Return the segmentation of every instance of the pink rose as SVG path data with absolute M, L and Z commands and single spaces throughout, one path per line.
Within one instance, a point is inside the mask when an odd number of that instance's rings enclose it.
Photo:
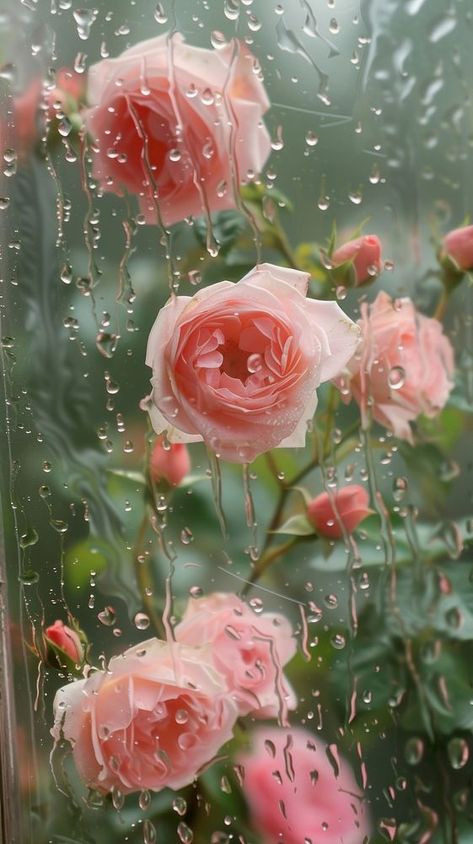
M 51 625 L 45 629 L 44 634 L 46 645 L 51 644 L 62 651 L 74 664 L 80 665 L 84 658 L 84 649 L 78 633 L 65 624 L 61 620 L 57 620 Z
M 368 281 L 372 281 L 380 272 L 382 268 L 381 247 L 381 243 L 379 239 L 376 235 L 366 235 L 350 241 L 337 248 L 333 253 L 330 260 L 335 268 L 347 262 L 351 261 L 356 274 L 356 286 L 359 286 Z
M 92 107 L 85 114 L 86 125 L 94 140 L 94 173 L 103 190 L 120 193 L 122 187 L 139 197 L 140 208 L 148 223 L 158 223 L 157 206 L 164 225 L 171 225 L 189 216 L 235 207 L 238 185 L 263 168 L 270 151 L 270 138 L 261 118 L 270 106 L 265 90 L 256 70 L 256 60 L 243 44 L 235 40 L 218 50 L 209 50 L 187 45 L 181 35 L 177 33 L 153 38 L 124 51 L 118 58 L 101 61 L 90 68 L 88 94 Z
M 248 803 L 253 824 L 265 844 L 303 844 L 307 842 L 331 844 L 362 844 L 369 831 L 368 822 L 357 783 L 347 763 L 336 755 L 338 774 L 334 770 L 327 753 L 328 747 L 304 728 L 293 728 L 286 730 L 263 727 L 254 732 L 251 751 L 239 759 L 244 771 L 243 790 Z
M 150 473 L 153 480 L 156 484 L 163 480 L 171 486 L 178 486 L 182 481 L 191 471 L 191 463 L 187 446 L 181 443 L 169 444 L 164 448 L 163 437 L 158 437 L 155 442 L 152 451 L 150 461 Z
M 307 508 L 307 514 L 319 534 L 331 538 L 338 539 L 343 536 L 343 528 L 347 533 L 352 533 L 361 521 L 373 512 L 369 507 L 369 495 L 365 488 L 355 484 L 347 486 L 330 494 L 323 492 L 310 502 Z
M 160 311 L 149 336 L 146 362 L 153 370 L 150 412 L 153 428 L 159 433 L 166 429 L 170 441 L 192 442 L 204 440 L 210 448 L 230 462 L 244 463 L 275 447 L 304 446 L 308 423 L 312 418 L 317 402 L 316 387 L 339 374 L 355 351 L 360 331 L 335 302 L 306 299 L 308 277 L 306 273 L 261 263 L 237 283 L 224 281 L 198 291 L 193 297 L 175 296 Z
M 86 679 L 67 684 L 57 692 L 54 703 L 55 722 L 51 732 L 57 742 L 63 737 L 72 744 L 72 752 L 78 772 L 88 786 L 106 793 L 114 787 L 126 794 L 146 788 L 157 792 L 166 787 L 178 789 L 192 782 L 201 769 L 231 737 L 238 711 L 227 694 L 224 681 L 211 664 L 205 648 L 192 648 L 151 639 L 110 660 L 107 671 L 96 671 Z
M 215 667 L 225 678 L 229 689 L 242 715 L 250 712 L 259 717 L 274 717 L 297 705 L 295 694 L 282 673 L 282 668 L 296 653 L 296 643 L 291 626 L 285 617 L 276 613 L 256 613 L 234 594 L 216 593 L 207 597 L 189 600 L 182 622 L 175 627 L 175 637 L 180 643 L 199 645 L 210 644 L 213 663 Z
M 370 406 L 373 417 L 381 424 L 393 430 L 396 436 L 412 442 L 412 433 L 409 423 L 422 414 L 433 417 L 442 409 L 446 402 L 453 385 L 454 360 L 453 349 L 438 320 L 421 315 L 408 297 L 393 300 L 384 292 L 380 292 L 372 304 L 363 303 L 361 307 L 362 317 L 359 323 L 362 329 L 363 341 L 360 354 L 350 362 L 348 376 L 351 393 L 360 406 L 365 417 Z
M 443 238 L 441 252 L 453 260 L 460 270 L 466 271 L 473 270 L 473 225 L 461 227 L 451 231 Z

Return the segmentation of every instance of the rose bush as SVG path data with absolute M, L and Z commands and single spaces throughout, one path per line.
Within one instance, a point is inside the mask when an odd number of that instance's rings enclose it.
M 150 409 L 151 421 L 157 434 L 165 430 L 170 441 L 190 442 L 204 440 L 208 446 L 225 459 L 237 463 L 244 463 L 275 447 L 304 445 L 308 422 L 312 419 L 317 403 L 316 390 L 320 383 L 337 376 L 353 355 L 359 339 L 359 330 L 334 301 L 309 300 L 306 295 L 309 276 L 304 272 L 261 263 L 237 283 L 224 281 L 198 291 L 193 297 L 174 296 L 159 313 L 149 336 L 146 362 L 153 370 Z
M 359 352 L 350 363 L 346 381 L 345 398 L 348 390 L 360 406 L 365 420 L 370 407 L 373 418 L 381 424 L 393 430 L 396 436 L 412 442 L 412 431 L 409 423 L 422 414 L 433 417 L 444 407 L 453 386 L 454 356 L 450 342 L 443 332 L 441 323 L 418 312 L 408 297 L 393 300 L 382 290 L 371 305 L 364 302 L 361 306 L 362 317 L 359 321 L 362 331 L 363 340 Z
M 360 797 L 360 790 L 348 765 L 343 759 L 338 759 L 339 771 L 336 775 L 327 755 L 327 746 L 308 731 L 301 728 L 282 729 L 265 727 L 253 732 L 251 750 L 239 759 L 244 771 L 243 788 L 254 826 L 261 835 L 264 844 L 304 844 L 309 841 L 316 843 L 323 840 L 327 844 L 362 844 L 369 831 L 368 823 Z
M 149 39 L 125 50 L 119 57 L 98 62 L 89 71 L 88 98 L 91 107 L 85 112 L 85 123 L 93 140 L 94 174 L 104 191 L 120 193 L 123 188 L 138 196 L 141 212 L 149 223 L 161 222 L 170 225 L 189 216 L 235 207 L 237 186 L 262 169 L 270 153 L 270 139 L 261 118 L 270 105 L 252 55 L 245 45 L 235 40 L 215 51 L 187 45 L 179 33 Z
M 182 621 L 175 628 L 176 639 L 184 644 L 211 645 L 210 654 L 216 669 L 225 677 L 228 688 L 242 715 L 250 712 L 259 717 L 274 717 L 296 707 L 296 696 L 282 672 L 282 668 L 296 653 L 296 643 L 291 626 L 285 617 L 279 614 L 266 612 L 256 614 L 249 606 L 233 594 L 216 593 L 207 597 L 189 600 Z
M 320 535 L 335 539 L 342 538 L 344 529 L 347 533 L 352 533 L 361 521 L 372 512 L 369 507 L 369 496 L 367 490 L 359 485 L 353 484 L 330 493 L 324 492 L 314 498 L 307 506 L 307 514 L 309 519 L 314 525 Z
M 192 782 L 202 766 L 209 762 L 223 744 L 230 739 L 237 714 L 237 708 L 227 693 L 224 681 L 213 666 L 205 648 L 197 648 L 151 639 L 111 659 L 106 671 L 96 671 L 86 679 L 67 684 L 57 692 L 54 703 L 55 722 L 51 732 L 57 742 L 63 737 L 72 744 L 73 757 L 80 776 L 88 786 L 106 793 L 114 787 L 125 793 L 146 789 L 158 791 L 166 787 L 178 789 Z

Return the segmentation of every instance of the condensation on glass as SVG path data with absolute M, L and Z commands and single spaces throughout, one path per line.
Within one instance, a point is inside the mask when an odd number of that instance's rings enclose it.
M 98 841 L 269 844 L 466 843 L 472 835 L 473 613 L 471 433 L 473 405 L 472 272 L 472 11 L 465 0 L 360 0 L 162 0 L 99 0 L 87 9 L 70 0 L 9 0 L 0 12 L 1 431 L 1 841 L 19 844 L 91 844 Z

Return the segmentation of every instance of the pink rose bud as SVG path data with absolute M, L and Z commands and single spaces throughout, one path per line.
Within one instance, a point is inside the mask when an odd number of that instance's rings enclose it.
M 461 227 L 451 231 L 443 238 L 441 254 L 445 255 L 454 261 L 460 270 L 464 271 L 473 270 L 473 225 Z
M 331 257 L 332 264 L 337 267 L 347 262 L 351 262 L 356 274 L 356 287 L 374 280 L 374 279 L 380 272 L 382 268 L 381 247 L 381 243 L 379 239 L 376 235 L 366 235 L 350 241 L 337 248 L 333 253 Z
M 307 514 L 319 534 L 327 537 L 338 539 L 343 536 L 343 528 L 348 533 L 352 533 L 361 521 L 373 512 L 369 507 L 369 496 L 367 491 L 361 486 L 354 484 L 345 487 L 330 494 L 323 492 L 310 502 L 307 508 Z
M 335 302 L 307 298 L 309 274 L 263 262 L 236 283 L 225 281 L 200 289 L 194 296 L 174 296 L 159 312 L 148 340 L 146 363 L 152 370 L 152 391 L 149 409 L 152 424 L 157 434 L 166 431 L 171 441 L 190 442 L 202 440 L 225 461 L 248 464 L 259 455 L 275 447 L 304 447 L 308 421 L 312 419 L 317 403 L 317 389 L 322 382 L 340 375 L 357 348 L 361 332 Z
M 274 717 L 296 707 L 297 699 L 281 669 L 296 655 L 296 640 L 290 623 L 285 617 L 277 613 L 268 612 L 256 613 L 235 594 L 215 593 L 202 598 L 190 599 L 181 622 L 175 628 L 176 641 L 190 645 L 210 645 L 213 664 L 225 679 L 230 693 L 241 715 L 251 713 L 257 717 Z
M 66 625 L 61 620 L 57 620 L 44 631 L 44 637 L 47 644 L 52 644 L 63 652 L 74 664 L 79 665 L 82 661 L 84 657 L 84 649 L 78 633 Z
M 279 729 L 275 727 L 264 727 L 253 732 L 251 750 L 237 759 L 242 768 L 244 795 L 249 806 L 252 823 L 264 844 L 302 844 L 309 841 L 315 844 L 362 844 L 369 835 L 369 824 L 362 793 L 348 764 L 337 752 L 329 754 L 327 745 L 304 728 Z M 331 760 L 334 754 L 337 761 L 335 770 Z
M 179 789 L 191 783 L 232 736 L 238 711 L 229 694 L 224 679 L 213 667 L 208 647 L 186 647 L 179 643 L 153 639 L 143 642 L 112 658 L 106 670 L 96 670 L 85 679 L 67 684 L 58 691 L 53 704 L 55 721 L 51 732 L 56 742 L 65 740 L 71 743 L 73 758 L 78 772 L 86 786 L 104 793 L 117 789 L 124 794 L 145 790 L 159 791 L 164 788 Z
M 156 484 L 163 480 L 171 486 L 178 486 L 182 481 L 191 471 L 191 462 L 188 450 L 186 445 L 181 443 L 169 444 L 165 447 L 163 437 L 158 437 L 153 447 L 150 460 L 150 473 L 153 480 Z
M 262 119 L 270 104 L 260 75 L 255 72 L 255 58 L 243 43 L 235 39 L 218 49 L 210 50 L 186 44 L 181 33 L 161 35 L 135 45 L 117 57 L 100 61 L 89 69 L 88 97 L 91 107 L 85 113 L 86 126 L 94 142 L 93 174 L 103 190 L 117 194 L 127 191 L 137 196 L 141 211 L 148 223 L 162 223 L 169 226 L 188 217 L 236 207 L 238 203 L 237 186 L 262 170 L 271 150 L 270 137 Z
M 453 387 L 454 355 L 450 341 L 443 331 L 441 323 L 418 312 L 413 302 L 407 296 L 394 301 L 382 290 L 372 304 L 363 303 L 361 307 L 362 318 L 358 321 L 362 331 L 362 341 L 359 351 L 350 362 L 343 380 L 342 394 L 345 400 L 352 396 L 360 406 L 365 426 L 370 415 L 378 422 L 393 431 L 396 436 L 413 442 L 410 423 L 422 414 L 434 418 L 445 405 Z

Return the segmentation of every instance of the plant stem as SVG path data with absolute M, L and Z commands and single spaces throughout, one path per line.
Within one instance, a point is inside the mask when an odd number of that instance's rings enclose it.
M 246 595 L 251 587 L 264 573 L 271 564 L 283 554 L 289 550 L 299 541 L 300 537 L 295 537 L 293 536 L 282 544 L 269 551 L 260 558 L 253 571 L 249 579 L 242 590 L 242 595 Z
M 449 298 L 449 292 L 445 287 L 442 291 L 435 310 L 433 316 L 436 319 L 440 321 L 442 320 L 446 312 L 448 306 Z
M 152 584 L 150 572 L 145 562 L 140 561 L 147 529 L 149 523 L 147 510 L 145 512 L 140 525 L 136 542 L 132 552 L 135 575 L 145 610 L 159 638 L 165 638 L 165 633 L 163 624 L 161 619 L 155 610 L 151 596 L 147 591 Z

